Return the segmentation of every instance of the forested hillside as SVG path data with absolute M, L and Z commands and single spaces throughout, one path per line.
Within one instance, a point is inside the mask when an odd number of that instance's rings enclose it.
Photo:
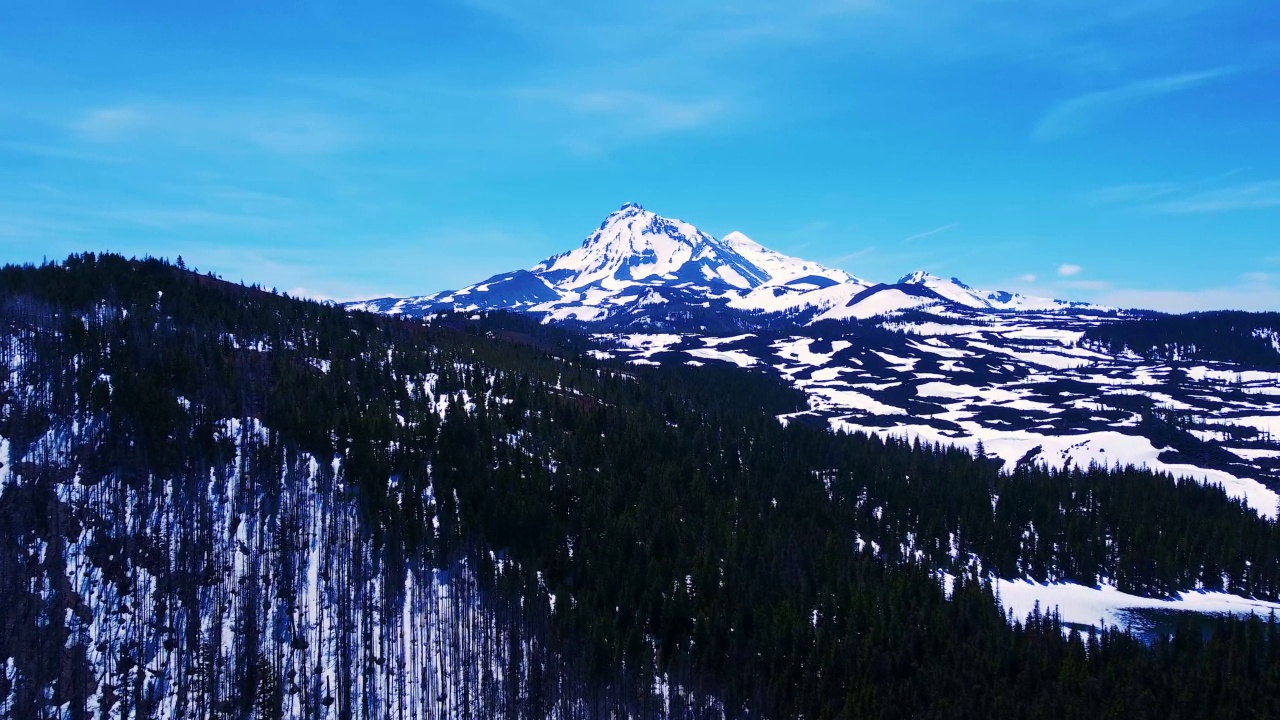
M 1146 358 L 1170 361 L 1227 361 L 1257 368 L 1272 369 L 1280 368 L 1280 313 L 1254 313 L 1234 311 L 1192 313 L 1183 315 L 1152 315 L 1135 320 L 1102 324 L 1085 333 L 1086 340 L 1113 352 L 1129 351 Z
M 1280 527 L 1217 489 L 1132 469 L 1000 467 L 967 452 L 844 435 L 775 418 L 804 406 L 803 395 L 769 376 L 731 368 L 627 365 L 592 358 L 589 339 L 512 316 L 454 317 L 433 324 L 369 315 L 226 283 L 157 261 L 84 254 L 57 265 L 0 269 L 0 545 L 0 717 L 638 718 L 1273 717 L 1280 715 L 1280 629 L 1274 618 L 1190 620 L 1148 642 L 1118 629 L 1066 629 L 1050 611 L 1022 619 L 1002 616 L 989 576 L 1100 582 L 1149 596 L 1205 588 L 1280 600 Z

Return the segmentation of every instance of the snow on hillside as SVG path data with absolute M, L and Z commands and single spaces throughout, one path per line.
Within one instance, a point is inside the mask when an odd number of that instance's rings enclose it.
M 418 315 L 444 310 L 508 309 L 528 313 L 545 322 L 592 323 L 610 348 L 592 354 L 640 364 L 728 364 L 776 374 L 808 396 L 808 410 L 779 419 L 815 418 L 837 430 L 906 438 L 979 450 L 1011 470 L 1021 462 L 1058 467 L 1139 466 L 1219 486 L 1266 518 L 1280 516 L 1280 477 L 1272 461 L 1280 451 L 1262 441 L 1209 445 L 1214 428 L 1254 428 L 1280 435 L 1280 376 L 1221 363 L 1178 369 L 1128 353 L 1113 355 L 1080 345 L 1084 332 L 1114 310 L 1002 291 L 980 290 L 918 270 L 890 284 L 873 284 L 841 271 L 772 251 L 737 231 L 717 239 L 686 223 L 628 204 L 610 215 L 578 248 L 554 256 L 528 270 L 504 274 L 462 290 L 408 299 L 384 299 L 351 306 L 376 312 Z M 1240 598 L 1197 595 L 1170 602 L 1135 598 L 1108 588 L 1006 582 L 1006 606 L 1023 616 L 1037 598 L 1045 610 L 1060 604 L 1068 621 L 1087 623 L 1121 618 L 1126 608 L 1212 610 L 1260 607 Z M 1211 429 L 1152 429 L 1152 417 L 1172 411 L 1194 415 Z
M 1024 579 L 1011 580 L 996 580 L 995 588 L 1006 611 L 1019 620 L 1026 618 L 1038 605 L 1042 614 L 1057 610 L 1064 622 L 1097 627 L 1101 623 L 1111 626 L 1141 628 L 1146 624 L 1140 613 L 1144 611 L 1177 612 L 1193 612 L 1209 614 L 1257 615 L 1264 618 L 1274 611 L 1280 611 L 1280 604 L 1221 592 L 1183 592 L 1172 598 L 1149 598 L 1123 592 L 1110 585 L 1089 587 L 1073 583 L 1041 583 Z
M 1047 311 L 1067 309 L 1073 307 L 1084 307 L 1083 304 L 1000 291 L 975 290 L 956 278 L 946 280 L 922 271 L 917 271 L 899 279 L 898 285 L 917 285 L 927 288 L 945 300 L 968 308 L 1013 311 Z
M 828 268 L 817 263 L 794 258 L 769 249 L 762 246 L 741 232 L 733 231 L 723 237 L 722 242 L 769 275 L 771 285 L 782 285 L 808 278 L 824 278 L 838 283 L 867 286 L 865 282 L 842 270 Z
M 741 365 L 770 368 L 809 397 L 809 409 L 799 415 L 817 416 L 835 429 L 963 447 L 1000 459 L 1008 470 L 1022 463 L 1078 467 L 1132 465 L 1220 486 L 1267 518 L 1280 515 L 1280 495 L 1273 489 L 1278 481 L 1264 464 L 1280 449 L 1233 441 L 1210 453 L 1203 441 L 1228 438 L 1231 427 L 1280 434 L 1280 374 L 1222 366 L 1181 369 L 1131 356 L 1113 356 L 1079 345 L 1083 331 L 1094 319 L 1065 320 L 1055 313 L 974 317 L 963 323 L 884 323 L 879 332 L 865 333 L 852 326 L 831 325 L 725 337 L 700 334 L 629 335 L 609 353 L 623 359 L 641 358 L 646 362 L 683 362 L 722 358 Z M 1165 410 L 1192 414 L 1220 432 L 1184 431 L 1176 447 L 1144 425 L 1144 418 Z M 896 297 L 881 289 L 869 298 Z
M 900 313 L 908 310 L 937 305 L 939 300 L 927 296 L 911 294 L 897 287 L 884 287 L 878 290 L 852 298 L 846 304 L 834 307 L 814 318 L 813 322 L 832 320 L 863 320 Z

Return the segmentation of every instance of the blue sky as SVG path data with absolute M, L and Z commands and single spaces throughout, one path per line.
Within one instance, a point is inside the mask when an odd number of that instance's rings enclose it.
M 28 262 L 89 249 L 173 257 L 228 277 L 334 299 L 413 294 L 465 284 L 575 246 L 609 211 L 630 200 L 718 235 L 736 229 L 773 248 L 885 281 L 919 268 L 984 287 L 1171 310 L 1218 307 L 1280 308 L 1280 4 L 1237 0 L 824 0 L 632 3 L 465 0 L 458 2 L 84 2 L 0 3 L 0 262 Z

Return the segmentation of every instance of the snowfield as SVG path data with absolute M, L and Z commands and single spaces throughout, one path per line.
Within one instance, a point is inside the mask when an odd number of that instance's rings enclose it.
M 1135 622 L 1133 610 L 1154 610 L 1170 612 L 1194 612 L 1210 614 L 1258 615 L 1265 618 L 1272 612 L 1280 610 L 1280 603 L 1252 599 L 1221 592 L 1187 592 L 1170 599 L 1148 598 L 1122 592 L 1109 585 L 1089 587 L 1071 583 L 1039 583 L 1029 580 L 997 580 L 994 587 L 1006 611 L 1018 619 L 1023 619 L 1039 605 L 1041 612 L 1057 610 L 1064 622 L 1092 626 L 1101 625 L 1127 627 Z

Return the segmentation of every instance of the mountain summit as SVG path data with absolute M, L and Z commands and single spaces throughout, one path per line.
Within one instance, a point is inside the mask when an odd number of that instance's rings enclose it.
M 448 310 L 506 309 L 532 314 L 547 322 L 591 322 L 603 327 L 634 327 L 700 330 L 710 327 L 741 328 L 806 324 L 822 320 L 859 320 L 911 311 L 1051 311 L 1078 307 L 1071 303 L 998 291 L 976 291 L 955 278 L 949 281 L 918 271 L 892 284 L 873 284 L 844 271 L 770 250 L 742 233 L 733 231 L 719 239 L 682 220 L 667 218 L 629 201 L 611 214 L 577 248 L 549 257 L 531 268 L 500 274 L 462 289 L 409 298 L 385 298 L 350 304 L 352 308 L 391 314 L 422 315 Z
M 751 289 L 767 282 L 771 276 L 736 251 L 731 245 L 716 239 L 685 222 L 660 216 L 632 203 L 627 203 L 611 214 L 577 249 L 553 256 L 535 266 L 531 271 L 559 289 L 576 290 L 584 288 L 621 289 L 639 282 L 689 282 L 743 289 Z

